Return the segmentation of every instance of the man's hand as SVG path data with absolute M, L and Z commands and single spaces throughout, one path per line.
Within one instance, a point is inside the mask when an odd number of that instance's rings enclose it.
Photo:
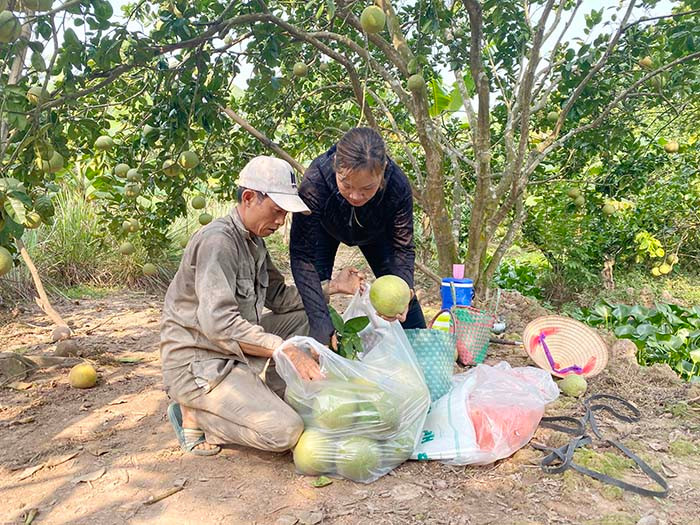
M 366 278 L 364 273 L 354 268 L 345 268 L 333 279 L 330 281 L 328 291 L 330 295 L 337 293 L 341 293 L 353 295 L 360 289 L 363 287 Z
M 290 345 L 283 350 L 303 380 L 316 380 L 323 379 L 318 362 L 310 355 L 296 346 Z
M 406 308 L 402 313 L 392 317 L 385 316 L 378 313 L 380 317 L 390 322 L 396 321 L 397 320 L 402 323 L 405 322 L 410 304 L 413 299 L 415 295 L 414 290 L 411 290 L 411 296 L 408 304 Z

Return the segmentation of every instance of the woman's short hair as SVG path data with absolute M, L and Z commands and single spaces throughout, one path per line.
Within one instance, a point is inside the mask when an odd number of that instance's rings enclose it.
M 366 127 L 358 127 L 350 130 L 339 140 L 336 146 L 335 161 L 335 171 L 350 171 L 367 170 L 371 172 L 383 171 L 387 159 L 384 141 L 376 130 Z

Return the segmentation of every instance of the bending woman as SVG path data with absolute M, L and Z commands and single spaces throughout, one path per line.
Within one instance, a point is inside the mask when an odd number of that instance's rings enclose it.
M 330 291 L 325 289 L 331 277 L 336 254 L 340 243 L 359 247 L 376 277 L 388 274 L 397 275 L 407 282 L 412 291 L 412 299 L 406 312 L 396 316 L 404 328 L 426 328 L 425 320 L 414 291 L 413 197 L 408 179 L 398 166 L 386 154 L 384 142 L 379 134 L 371 128 L 354 128 L 347 132 L 338 143 L 314 160 L 306 171 L 299 190 L 299 195 L 312 212 L 308 215 L 294 214 L 291 228 L 290 251 L 292 273 L 309 319 L 311 336 L 326 345 L 335 344 L 334 330 L 329 313 L 326 299 Z

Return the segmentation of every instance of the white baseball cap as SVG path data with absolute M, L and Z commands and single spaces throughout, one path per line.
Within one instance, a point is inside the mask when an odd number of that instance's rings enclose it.
M 240 187 L 259 191 L 270 197 L 278 206 L 286 211 L 310 214 L 310 210 L 298 195 L 295 173 L 289 163 L 281 159 L 268 156 L 257 156 L 250 160 L 240 172 L 238 182 Z

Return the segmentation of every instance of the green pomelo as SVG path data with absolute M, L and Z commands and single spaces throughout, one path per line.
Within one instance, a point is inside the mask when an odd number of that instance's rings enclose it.
M 182 168 L 187 170 L 195 168 L 199 164 L 200 160 L 196 153 L 192 151 L 187 150 L 182 152 L 178 158 L 178 163 Z
M 319 431 L 312 429 L 307 429 L 301 435 L 293 451 L 293 457 L 294 463 L 297 469 L 304 474 L 309 475 L 316 475 L 333 472 L 334 468 L 335 449 L 333 441 Z
M 213 219 L 212 215 L 208 213 L 203 213 L 199 215 L 198 221 L 201 225 L 205 225 L 210 223 Z
M 364 31 L 369 34 L 375 34 L 380 32 L 384 29 L 386 21 L 386 16 L 382 9 L 375 5 L 367 7 L 361 12 L 360 23 Z
M 585 202 L 585 199 L 581 194 L 574 199 L 574 204 L 579 207 L 580 207 L 584 206 Z
M 130 168 L 126 174 L 126 177 L 127 181 L 132 182 L 141 182 L 142 178 L 142 176 L 136 167 L 131 169 Z
M 133 233 L 137 232 L 139 231 L 141 226 L 139 220 L 134 218 L 135 219 L 130 219 L 128 222 L 128 232 Z
M 21 33 L 21 22 L 16 18 L 12 12 L 6 10 L 1 12 L 0 13 L 0 42 L 5 43 L 11 43 L 18 39 Z
M 379 447 L 376 441 L 360 436 L 355 436 L 340 441 L 336 461 L 336 468 L 339 475 L 354 481 L 368 481 L 375 476 L 380 459 Z
M 13 259 L 11 254 L 5 247 L 0 247 L 0 276 L 5 275 L 10 272 L 13 266 Z
M 662 263 L 659 267 L 659 270 L 660 274 L 665 275 L 671 272 L 672 268 L 672 266 L 666 263 Z
M 176 162 L 171 159 L 166 159 L 163 163 L 162 168 L 166 176 L 171 176 L 169 177 L 177 176 L 180 172 L 180 166 Z
M 581 196 L 581 191 L 577 188 L 571 188 L 567 190 L 567 196 L 573 199 L 577 198 L 577 197 Z
M 603 214 L 609 216 L 613 215 L 615 212 L 615 207 L 611 204 L 605 204 L 602 209 Z
M 408 89 L 413 92 L 418 92 L 425 88 L 425 80 L 421 74 L 414 74 L 409 77 L 407 85 Z
M 668 153 L 677 153 L 679 149 L 679 145 L 678 142 L 674 141 L 668 141 L 664 146 L 664 150 Z
M 42 224 L 42 220 L 40 215 L 36 212 L 30 212 L 26 214 L 24 225 L 27 229 L 36 229 Z
M 193 198 L 191 202 L 192 207 L 197 210 L 205 208 L 206 204 L 206 201 L 203 196 L 199 195 Z
M 378 313 L 387 317 L 393 317 L 403 313 L 407 309 L 411 296 L 409 285 L 402 278 L 392 275 L 386 275 L 377 279 L 372 285 L 370 289 L 370 301 L 372 305 Z
M 127 242 L 122 243 L 119 248 L 119 252 L 123 255 L 131 255 L 135 252 L 135 248 L 133 244 L 132 243 L 127 241 Z
M 114 170 L 114 174 L 119 177 L 126 177 L 131 168 L 128 164 L 122 163 L 120 163 L 115 166 Z
M 298 77 L 305 77 L 308 73 L 308 67 L 305 63 L 301 62 L 298 62 L 294 64 L 293 69 L 293 74 Z
M 579 397 L 585 393 L 587 388 L 587 384 L 586 380 L 582 375 L 570 374 L 560 381 L 558 385 L 561 391 L 566 395 L 572 397 Z
M 547 120 L 551 123 L 556 123 L 559 117 L 559 112 L 553 111 L 552 111 L 547 114 Z
M 321 390 L 318 395 L 314 398 L 312 408 L 312 417 L 318 426 L 330 430 L 336 430 L 351 427 L 355 420 L 355 414 L 357 411 L 356 394 L 353 389 L 346 386 L 328 386 Z
M 106 151 L 114 147 L 114 142 L 112 138 L 108 136 L 104 135 L 97 138 L 94 145 L 96 149 L 102 151 Z
M 142 270 L 145 276 L 155 276 L 158 272 L 157 268 L 154 264 L 150 263 L 145 263 L 143 266 Z
M 398 430 L 400 421 L 400 415 L 397 405 L 388 393 L 384 393 L 381 398 L 375 401 L 363 401 L 358 404 L 356 421 L 373 434 L 379 432 L 388 434 L 392 434 Z

